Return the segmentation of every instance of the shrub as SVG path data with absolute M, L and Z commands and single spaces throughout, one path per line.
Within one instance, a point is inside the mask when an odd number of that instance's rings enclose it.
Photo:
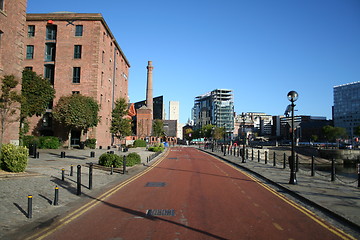
M 85 142 L 85 146 L 91 149 L 95 149 L 96 147 L 96 139 L 92 138 L 91 139 L 87 139 Z
M 161 152 L 165 149 L 161 147 L 152 146 L 154 147 L 150 147 L 148 150 L 153 152 L 157 152 L 161 151 Z
M 2 170 L 13 172 L 23 172 L 26 168 L 28 160 L 28 149 L 25 147 L 20 146 L 16 146 L 12 144 L 4 144 L 2 147 L 2 155 L 0 161 L 0 166 Z
M 26 135 L 25 137 L 24 135 L 23 142 L 23 146 L 25 146 L 29 147 L 31 143 L 32 144 L 36 144 L 38 146 L 40 145 L 39 140 L 37 137 L 30 135 Z
M 133 153 L 129 153 L 127 156 L 126 161 L 126 166 L 133 166 L 137 164 L 140 164 L 141 162 L 141 158 L 139 154 L 134 152 Z
M 147 145 L 146 141 L 141 139 L 136 139 L 138 140 L 135 140 L 133 144 L 135 148 L 136 147 L 146 147 Z
M 122 166 L 122 158 L 116 154 L 104 153 L 99 158 L 99 165 L 105 166 L 108 167 L 114 166 L 113 167 L 117 168 Z
M 59 138 L 52 136 L 41 136 L 43 137 L 39 137 L 39 140 L 40 144 L 39 148 L 44 149 L 57 149 L 61 146 L 61 142 Z

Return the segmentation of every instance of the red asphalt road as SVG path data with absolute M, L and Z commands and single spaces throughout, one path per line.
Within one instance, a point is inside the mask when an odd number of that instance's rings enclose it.
M 86 208 L 81 215 L 66 219 L 68 223 L 64 220 L 61 226 L 54 229 L 49 229 L 51 235 L 44 235 L 46 239 L 110 239 L 114 240 L 145 239 L 247 239 L 352 239 L 348 236 L 334 228 L 304 209 L 280 195 L 256 179 L 213 157 L 196 149 L 195 148 L 171 148 L 168 153 L 148 172 L 124 185 L 110 196 L 104 199 L 99 198 L 93 202 L 90 209 Z M 146 214 L 148 209 L 155 209 L 174 210 L 174 216 L 150 216 Z M 166 186 L 145 186 L 150 182 L 163 182 Z

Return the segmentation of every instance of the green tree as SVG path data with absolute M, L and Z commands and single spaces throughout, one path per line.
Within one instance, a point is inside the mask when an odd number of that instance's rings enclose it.
M 78 129 L 82 132 L 87 129 L 92 127 L 96 127 L 99 121 L 99 117 L 98 114 L 99 110 L 99 106 L 97 102 L 93 98 L 79 94 L 73 94 L 73 95 L 61 97 L 56 105 L 53 110 L 53 115 L 54 119 L 65 126 L 68 130 L 68 143 L 69 149 L 71 146 L 71 131 L 74 129 Z
M 216 126 L 209 124 L 207 126 L 206 124 L 203 128 L 202 126 L 201 132 L 202 131 L 204 137 L 208 139 L 213 138 L 214 128 Z
M 18 81 L 16 80 L 14 75 L 7 75 L 2 78 L 1 90 L 0 101 L 0 122 L 1 126 L 0 139 L 0 158 L 1 156 L 1 152 L 4 135 L 6 129 L 9 124 L 13 123 L 18 121 L 19 119 L 16 114 L 20 107 L 21 95 L 16 90 L 17 84 L 18 86 Z
M 328 125 L 326 126 L 324 126 L 323 129 L 322 128 L 325 138 L 329 141 L 334 141 L 338 138 L 346 137 L 346 130 L 343 128 L 339 127 L 335 127 Z
M 215 127 L 213 135 L 213 138 L 217 141 L 223 139 L 225 134 L 225 128 L 223 127 Z
M 115 102 L 115 106 L 112 112 L 112 120 L 111 124 L 110 131 L 114 136 L 120 140 L 124 137 L 127 136 L 131 135 L 131 120 L 126 118 L 125 118 L 128 114 L 128 105 L 125 99 L 124 98 L 120 98 Z
M 163 121 L 159 119 L 155 119 L 153 122 L 153 132 L 154 136 L 159 137 L 163 137 L 165 135 L 164 132 L 164 126 Z
M 31 70 L 25 69 L 22 74 L 22 97 L 20 119 L 20 145 L 22 145 L 23 136 L 28 132 L 27 118 L 34 116 L 32 115 L 40 116 L 44 114 L 50 102 L 54 99 L 55 95 L 55 91 L 49 80 L 37 74 Z

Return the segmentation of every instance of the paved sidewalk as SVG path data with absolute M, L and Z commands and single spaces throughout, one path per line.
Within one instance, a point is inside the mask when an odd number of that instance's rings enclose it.
M 312 178 L 310 173 L 305 171 L 300 170 L 297 173 L 297 185 L 289 184 L 290 174 L 289 168 L 283 169 L 281 163 L 274 167 L 272 161 L 265 164 L 264 160 L 258 161 L 257 159 L 251 160 L 251 158 L 246 161 L 246 163 L 242 163 L 241 157 L 225 155 L 225 157 L 222 152 L 212 152 L 211 149 L 206 150 L 202 150 L 230 162 L 234 163 L 242 168 L 261 176 L 280 187 L 289 191 L 298 198 L 304 200 L 314 206 L 321 209 L 339 219 L 350 222 L 360 233 L 360 188 L 357 187 L 357 184 L 345 184 L 338 181 L 331 182 L 330 179 L 322 176 L 316 175 Z
M 77 204 L 82 204 L 90 199 L 99 195 L 118 183 L 124 181 L 139 172 L 144 170 L 146 166 L 140 165 L 127 169 L 128 173 L 124 175 L 120 169 L 111 175 L 109 169 L 93 169 L 93 190 L 88 189 L 89 183 L 89 172 L 88 163 L 92 162 L 97 165 L 100 154 L 113 150 L 115 154 L 123 155 L 133 152 L 137 152 L 141 157 L 143 163 L 146 163 L 148 157 L 155 153 L 147 151 L 145 148 L 133 148 L 125 153 L 121 152 L 116 149 L 88 149 L 82 150 L 78 149 L 70 150 L 39 150 L 39 158 L 29 157 L 26 172 L 16 174 L 12 173 L 0 172 L 0 239 L 10 239 L 6 236 L 18 231 L 29 231 L 41 224 L 49 224 L 61 215 L 65 214 Z M 77 191 L 77 166 L 81 165 L 82 180 L 82 196 L 76 195 Z M 28 208 L 28 195 L 33 195 L 33 216 L 31 219 L 27 218 Z M 56 185 L 59 187 L 59 205 L 53 206 Z M 62 181 L 62 168 L 65 168 L 65 181 Z M 70 166 L 73 165 L 73 176 L 70 176 Z M 61 151 L 65 151 L 65 158 L 61 158 Z M 95 158 L 90 157 L 92 151 L 95 152 Z

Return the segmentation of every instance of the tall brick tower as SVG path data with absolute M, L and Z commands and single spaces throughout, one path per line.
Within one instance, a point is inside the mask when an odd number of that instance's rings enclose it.
M 153 94 L 152 71 L 153 70 L 152 61 L 148 61 L 147 72 L 147 82 L 146 99 L 146 105 L 148 109 L 151 109 L 151 120 L 153 120 Z

